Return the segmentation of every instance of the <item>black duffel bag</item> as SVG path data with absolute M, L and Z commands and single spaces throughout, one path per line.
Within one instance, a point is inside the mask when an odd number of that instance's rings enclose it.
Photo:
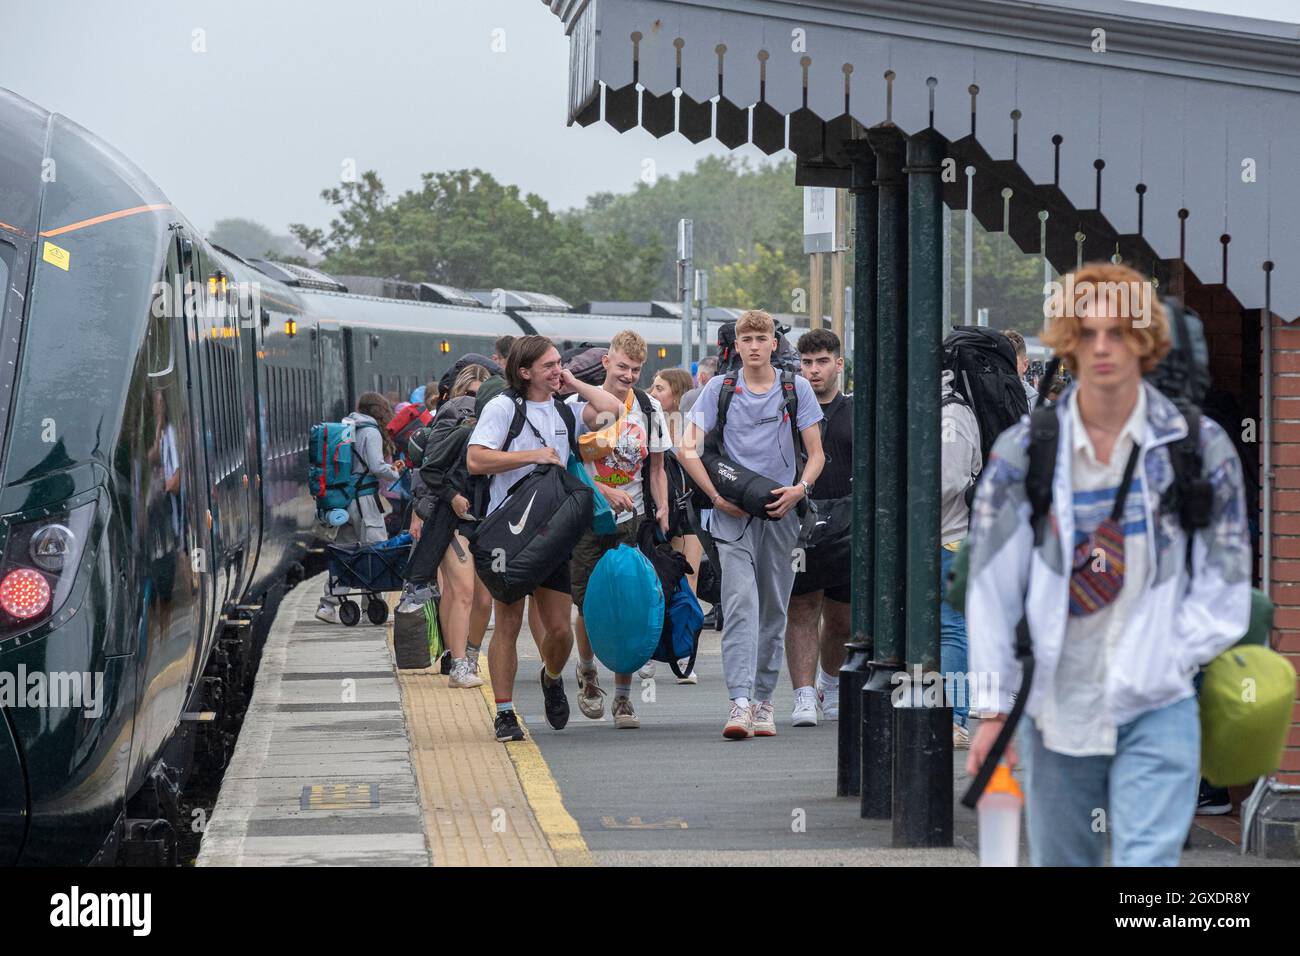
M 850 582 L 853 509 L 852 496 L 809 501 L 812 510 L 810 531 L 805 548 L 805 564 L 804 573 L 809 575 L 824 588 L 846 585 Z
M 573 547 L 593 520 L 593 490 L 560 465 L 537 465 L 531 472 L 515 482 L 499 507 L 476 525 L 470 540 L 477 572 L 494 599 L 510 605 L 528 595 L 560 565 L 568 560 Z

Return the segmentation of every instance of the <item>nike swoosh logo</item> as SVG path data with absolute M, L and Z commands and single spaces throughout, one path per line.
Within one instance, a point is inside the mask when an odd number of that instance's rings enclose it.
M 508 529 L 512 534 L 517 535 L 521 533 L 525 526 L 533 503 L 534 503 L 537 491 L 535 491 L 517 525 L 513 523 L 508 523 Z

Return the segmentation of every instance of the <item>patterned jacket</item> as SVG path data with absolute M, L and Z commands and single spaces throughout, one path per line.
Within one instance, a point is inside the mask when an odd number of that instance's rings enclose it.
M 1192 679 L 1197 670 L 1244 635 L 1249 620 L 1251 560 L 1241 465 L 1231 440 L 1216 423 L 1202 416 L 1200 430 L 1203 471 L 1214 489 L 1211 525 L 1194 535 L 1191 579 L 1186 569 L 1186 536 L 1176 513 L 1161 508 L 1161 497 L 1175 479 L 1168 446 L 1188 433 L 1185 419 L 1164 395 L 1146 383 L 1147 427 L 1139 462 L 1147 514 L 1148 576 L 1136 612 L 1107 668 L 1106 705 L 1116 726 L 1193 695 Z M 1051 693 L 1068 621 L 1068 587 L 1074 532 L 1071 473 L 1073 444 L 1067 402 L 1073 386 L 1056 405 L 1060 429 L 1051 509 L 1041 547 L 1034 548 L 1025 482 L 1029 445 L 1028 417 L 1001 435 L 996 443 L 977 490 L 970 539 L 971 561 L 965 613 L 969 628 L 969 672 L 998 677 L 975 682 L 981 693 L 976 707 L 983 711 L 1009 712 L 1021 676 L 1014 653 L 1015 630 L 1022 615 L 1027 615 L 1035 657 L 1035 675 L 1025 712 L 1036 717 L 1045 694 Z

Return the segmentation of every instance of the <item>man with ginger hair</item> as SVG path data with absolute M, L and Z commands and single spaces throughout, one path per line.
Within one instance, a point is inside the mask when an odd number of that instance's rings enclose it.
M 1055 416 L 1059 432 L 1054 452 L 1037 460 L 1055 461 L 1053 501 L 1036 545 L 1026 482 L 1033 450 L 1030 424 L 1023 421 L 999 436 L 978 487 L 971 530 L 971 563 L 965 611 L 970 624 L 970 672 L 997 678 L 979 681 L 978 710 L 986 715 L 971 743 L 966 769 L 973 775 L 987 759 L 1021 681 L 1014 649 L 1018 622 L 1026 620 L 1036 666 L 1018 742 L 1027 766 L 1025 795 L 1031 862 L 1043 866 L 1099 866 L 1104 860 L 1108 833 L 1114 865 L 1176 865 L 1197 804 L 1200 755 L 1198 704 L 1192 682 L 1197 670 L 1244 635 L 1249 619 L 1251 562 L 1240 461 L 1224 431 L 1207 417 L 1199 421 L 1202 474 L 1212 489 L 1208 527 L 1195 532 L 1191 544 L 1167 492 L 1175 479 L 1170 449 L 1189 434 L 1188 422 L 1169 399 L 1142 379 L 1170 349 L 1169 323 L 1162 306 L 1139 287 L 1149 280 L 1127 266 L 1090 264 L 1065 279 L 1077 293 L 1130 282 L 1134 295 L 1066 297 L 1043 338 L 1075 378 L 1054 407 L 1034 414 Z M 1014 767 L 1018 754 L 1012 746 L 1005 760 Z

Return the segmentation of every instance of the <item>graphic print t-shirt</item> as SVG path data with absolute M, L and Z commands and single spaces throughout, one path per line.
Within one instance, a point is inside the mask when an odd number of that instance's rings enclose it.
M 469 439 L 469 445 L 480 445 L 494 450 L 515 451 L 533 450 L 544 447 L 529 422 L 545 440 L 545 445 L 556 450 L 562 463 L 567 463 L 570 452 L 567 429 L 563 418 L 553 402 L 525 402 L 527 420 L 519 434 L 507 450 L 503 446 L 516 410 L 513 401 L 506 395 L 499 395 L 487 403 Z M 488 514 L 492 513 L 505 499 L 509 489 L 516 481 L 530 473 L 535 466 L 529 464 L 491 476 Z
M 630 390 L 626 399 L 631 404 L 620 420 L 618 442 L 611 453 L 594 461 L 583 462 L 588 474 L 596 483 L 626 491 L 633 499 L 635 514 L 626 511 L 617 516 L 617 522 L 633 520 L 635 515 L 647 513 L 644 497 L 644 464 L 649 453 L 660 453 L 670 450 L 671 444 L 667 422 L 659 402 L 650 395 L 651 414 L 657 422 L 654 429 L 649 428 L 634 394 Z M 585 426 L 582 415 L 587 403 L 576 395 L 568 399 L 577 419 L 577 435 L 600 430 Z

